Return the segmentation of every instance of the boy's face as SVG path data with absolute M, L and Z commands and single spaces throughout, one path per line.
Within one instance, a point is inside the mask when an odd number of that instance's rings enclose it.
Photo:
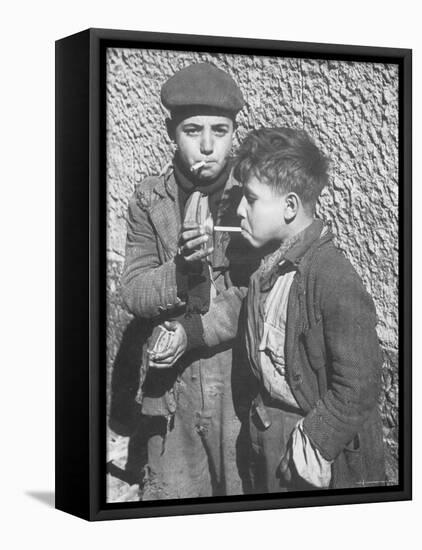
M 277 194 L 268 184 L 262 182 L 253 175 L 243 186 L 243 197 L 237 209 L 237 214 L 241 219 L 242 236 L 249 241 L 253 247 L 258 248 L 262 247 L 270 243 L 280 243 L 289 237 L 289 227 L 286 223 L 286 195 Z
M 233 119 L 223 116 L 198 115 L 186 118 L 178 123 L 174 131 L 174 138 L 179 150 L 179 157 L 185 165 L 188 170 L 194 165 L 202 160 L 206 163 L 194 173 L 201 180 L 211 180 L 217 177 L 221 172 L 226 164 L 231 151 L 234 128 Z

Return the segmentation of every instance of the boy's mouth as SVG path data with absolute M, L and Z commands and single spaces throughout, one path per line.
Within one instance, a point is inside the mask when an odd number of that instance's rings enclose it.
M 196 173 L 202 168 L 206 165 L 206 161 L 197 161 L 199 162 L 195 162 L 192 166 L 191 164 L 190 170 L 191 172 Z
M 241 234 L 244 238 L 248 240 L 252 238 L 252 236 L 250 232 L 248 230 L 241 226 Z
M 212 160 L 206 160 L 208 161 L 203 160 L 201 161 L 195 162 L 192 166 L 191 164 L 190 170 L 191 172 L 196 174 L 202 169 L 210 166 L 216 163 Z

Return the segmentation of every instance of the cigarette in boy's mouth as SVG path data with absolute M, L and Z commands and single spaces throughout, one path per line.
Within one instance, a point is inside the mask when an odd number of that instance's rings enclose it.
M 192 172 L 196 172 L 201 168 L 206 165 L 206 161 L 199 161 L 197 162 L 191 166 L 190 171 Z
M 240 227 L 228 226 L 214 226 L 214 231 L 236 232 L 241 232 L 242 230 L 242 228 Z

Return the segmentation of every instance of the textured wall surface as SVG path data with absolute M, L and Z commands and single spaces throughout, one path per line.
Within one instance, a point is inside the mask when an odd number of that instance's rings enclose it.
M 343 249 L 361 276 L 367 289 L 373 295 L 379 319 L 378 333 L 384 353 L 383 390 L 380 400 L 386 446 L 387 472 L 390 482 L 397 482 L 398 393 L 398 70 L 396 65 L 350 62 L 132 49 L 109 49 L 107 55 L 107 167 L 108 333 L 107 368 L 110 375 L 123 330 L 131 316 L 122 309 L 119 294 L 119 282 L 124 260 L 127 203 L 136 185 L 146 176 L 161 172 L 172 159 L 173 147 L 166 134 L 164 119 L 168 115 L 160 102 L 160 86 L 176 71 L 193 62 L 210 61 L 232 75 L 242 89 L 247 104 L 238 117 L 238 128 L 234 149 L 251 129 L 262 126 L 287 126 L 304 128 L 331 159 L 331 186 L 324 191 L 319 204 L 319 213 L 332 224 L 339 247 Z

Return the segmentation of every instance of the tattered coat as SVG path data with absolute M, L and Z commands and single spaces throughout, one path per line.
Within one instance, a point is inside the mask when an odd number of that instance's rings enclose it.
M 230 341 L 236 335 L 240 306 L 245 295 L 249 274 L 245 268 L 250 258 L 237 252 L 227 233 L 217 233 L 212 258 L 213 297 L 209 312 L 202 316 L 203 337 L 209 348 L 187 352 L 175 368 L 153 373 L 152 381 L 147 379 L 142 407 L 144 415 L 156 416 L 161 415 L 168 419 L 167 432 L 149 440 L 149 458 L 150 478 L 147 482 L 144 495 L 145 499 L 209 496 L 213 494 L 242 494 L 243 488 L 239 465 L 239 444 L 241 406 L 234 394 L 242 388 L 242 373 L 232 366 L 232 349 Z M 125 269 L 122 279 L 122 296 L 129 310 L 136 316 L 158 323 L 183 313 L 184 304 L 178 296 L 175 259 L 181 227 L 177 185 L 172 170 L 165 175 L 148 178 L 140 184 L 130 202 L 128 214 L 128 226 Z M 235 212 L 241 193 L 238 183 L 230 176 L 224 189 L 218 210 L 217 223 L 228 225 L 238 224 Z M 167 396 L 163 409 L 162 393 Z M 223 343 L 215 346 L 216 340 Z M 201 480 L 198 484 L 193 478 Z

